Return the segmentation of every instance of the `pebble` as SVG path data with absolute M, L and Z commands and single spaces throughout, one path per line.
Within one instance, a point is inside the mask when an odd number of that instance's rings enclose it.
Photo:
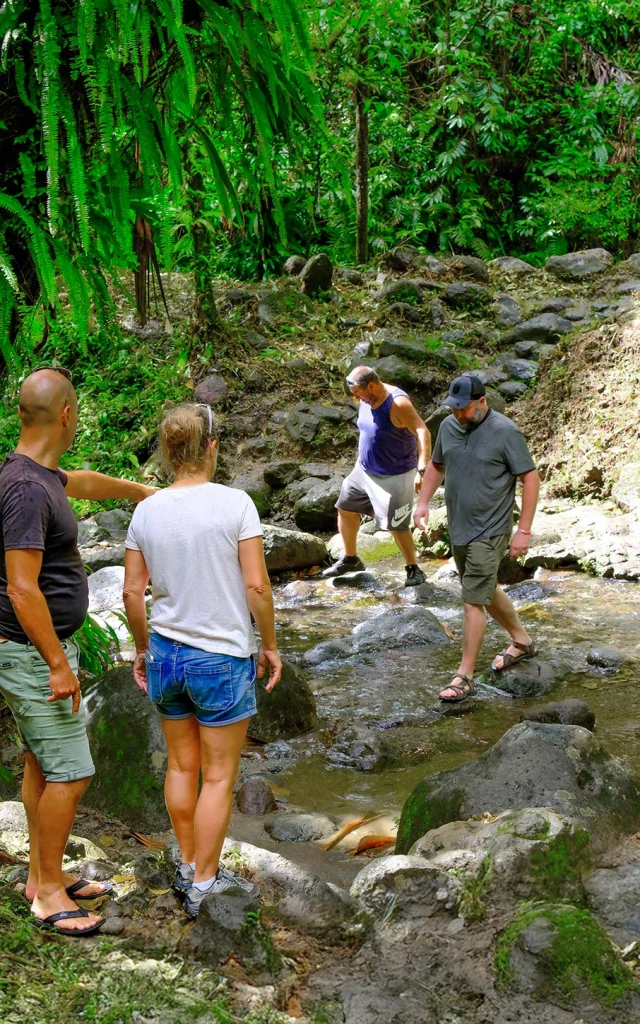
M 110 935 L 112 936 L 119 935 L 125 930 L 125 922 L 123 918 L 119 917 L 109 917 L 104 923 L 100 931 L 100 935 Z

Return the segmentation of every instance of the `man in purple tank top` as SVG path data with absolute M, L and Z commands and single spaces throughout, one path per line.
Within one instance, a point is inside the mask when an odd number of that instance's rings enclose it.
M 339 531 L 344 545 L 344 554 L 337 562 L 323 573 L 323 577 L 334 577 L 365 568 L 356 551 L 357 536 L 362 514 L 373 516 L 379 528 L 391 532 L 405 560 L 406 586 L 415 586 L 425 581 L 426 577 L 416 562 L 416 555 L 411 528 L 411 517 L 414 493 L 419 491 L 425 469 L 429 462 L 431 450 L 430 432 L 403 389 L 382 382 L 374 370 L 365 365 L 353 369 L 346 381 L 351 393 L 360 403 L 358 420 L 359 436 L 358 460 L 352 473 L 345 479 L 337 502 Z

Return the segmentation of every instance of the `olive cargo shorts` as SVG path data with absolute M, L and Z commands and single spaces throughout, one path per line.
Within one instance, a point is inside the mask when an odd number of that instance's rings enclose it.
M 48 703 L 46 699 L 53 694 L 49 686 L 49 666 L 32 645 L 6 641 L 0 645 L 0 693 L 11 710 L 19 730 L 25 748 L 34 755 L 47 782 L 69 782 L 92 776 L 95 771 L 88 744 L 85 707 L 82 700 L 78 714 L 72 715 L 72 697 Z M 78 649 L 73 639 L 61 642 L 72 671 L 78 673 Z
M 462 600 L 467 603 L 486 606 L 492 602 L 497 584 L 497 577 L 499 566 L 510 539 L 507 534 L 473 541 L 467 545 L 453 545 L 453 556 L 460 576 L 462 587 Z

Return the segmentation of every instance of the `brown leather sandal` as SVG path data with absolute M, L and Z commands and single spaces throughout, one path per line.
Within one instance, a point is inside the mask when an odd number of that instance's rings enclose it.
M 537 654 L 537 649 L 533 640 L 529 645 L 518 642 L 512 641 L 511 645 L 519 649 L 522 653 L 518 655 L 511 655 L 506 648 L 497 655 L 492 663 L 492 669 L 497 672 L 503 671 L 511 667 L 518 662 L 532 658 Z M 495 660 L 499 657 L 503 658 L 503 665 L 499 668 L 495 666 Z
M 464 701 L 467 696 L 474 692 L 474 687 L 473 680 L 458 672 L 453 678 L 452 682 L 447 686 L 443 690 L 452 690 L 456 693 L 456 697 L 445 697 L 439 696 L 439 701 L 452 703 Z M 454 680 L 459 679 L 463 681 L 463 685 L 456 684 Z

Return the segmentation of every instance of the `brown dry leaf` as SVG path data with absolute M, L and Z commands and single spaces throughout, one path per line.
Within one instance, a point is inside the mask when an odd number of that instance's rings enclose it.
M 294 1018 L 300 1018 L 303 1014 L 303 1010 L 296 996 L 294 995 L 288 1000 L 286 1011 L 287 1015 Z
M 379 834 L 373 834 L 362 837 L 359 842 L 357 848 L 347 851 L 348 854 L 354 856 L 362 853 L 389 845 L 395 845 L 396 841 L 395 837 Z
M 153 839 L 152 837 L 136 832 L 132 832 L 131 835 L 139 842 L 146 847 L 153 850 L 164 850 L 165 843 L 159 840 Z
M 355 821 L 347 824 L 327 843 L 323 847 L 325 851 L 329 850 L 339 842 L 346 836 L 361 826 L 379 818 L 382 815 L 378 814 L 373 816 Z
M 195 386 L 194 382 L 192 379 L 188 379 L 185 381 L 185 385 L 188 389 L 193 390 Z

